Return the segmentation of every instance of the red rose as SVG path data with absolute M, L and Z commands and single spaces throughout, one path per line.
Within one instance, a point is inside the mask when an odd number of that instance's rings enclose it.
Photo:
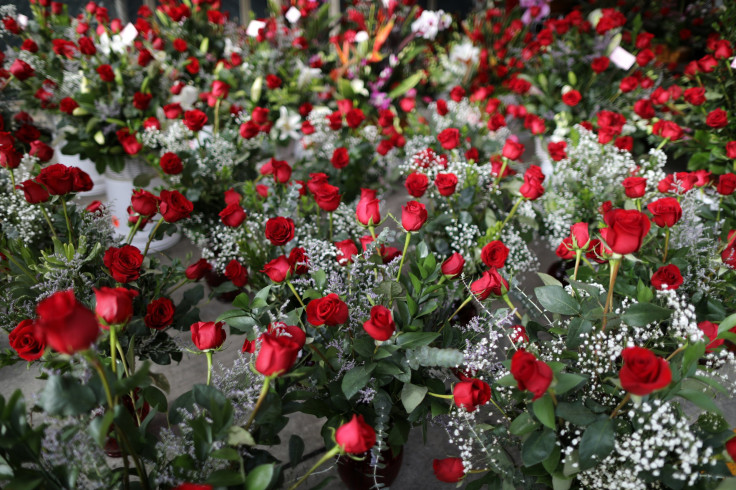
M 137 109 L 143 111 L 147 109 L 153 97 L 152 94 L 147 94 L 139 92 L 135 92 L 133 99 L 133 106 Z
M 291 251 L 288 258 L 289 263 L 291 268 L 293 272 L 299 275 L 306 274 L 309 270 L 309 259 L 304 248 L 300 247 L 294 247 Z
M 261 344 L 255 363 L 255 369 L 265 376 L 279 375 L 287 372 L 293 366 L 302 347 L 295 339 L 288 335 L 281 335 L 277 332 L 270 333 L 266 332 L 260 336 Z
M 622 183 L 626 196 L 630 198 L 639 198 L 643 197 L 646 191 L 646 178 L 640 177 L 627 177 Z
M 487 128 L 491 131 L 497 131 L 498 129 L 507 125 L 505 117 L 501 113 L 497 113 L 492 115 L 489 119 L 487 124 Z
M 683 137 L 683 131 L 681 127 L 677 124 L 671 121 L 660 120 L 652 126 L 652 130 L 653 134 L 657 135 L 670 140 L 671 141 L 676 141 Z
M 103 82 L 113 82 L 115 76 L 112 67 L 108 64 L 104 64 L 99 66 L 96 70 L 98 74 Z
M 736 174 L 732 173 L 727 173 L 719 176 L 717 187 L 717 192 L 722 195 L 731 195 L 736 188 Z
M 719 129 L 724 127 L 728 125 L 728 121 L 727 112 L 720 108 L 712 111 L 707 115 L 706 120 L 706 124 L 710 127 L 715 129 Z
M 169 191 L 164 189 L 160 194 L 160 211 L 162 216 L 167 223 L 174 223 L 184 218 L 188 218 L 193 210 L 193 203 L 190 201 L 177 190 Z
M 17 168 L 20 164 L 23 155 L 12 147 L 7 147 L 4 149 L 0 149 L 0 166 L 11 169 Z
M 175 119 L 181 116 L 183 110 L 179 103 L 172 103 L 163 106 L 164 115 L 168 119 Z
M 438 99 L 436 102 L 436 110 L 437 114 L 441 116 L 445 116 L 448 112 L 448 108 L 447 103 L 444 99 Z
M 486 299 L 492 294 L 495 296 L 501 296 L 508 291 L 508 283 L 498 272 L 494 267 L 492 269 L 485 271 L 482 276 L 471 284 L 470 288 L 472 292 L 480 302 Z
M 186 59 L 185 63 L 186 71 L 193 75 L 198 73 L 200 68 L 199 60 L 195 57 L 191 56 Z
M 668 197 L 661 198 L 647 205 L 647 209 L 652 213 L 655 224 L 660 227 L 671 227 L 679 221 L 682 215 L 682 209 L 680 204 L 676 198 Z
M 260 172 L 263 175 L 273 175 L 275 181 L 283 184 L 289 181 L 292 173 L 292 167 L 285 161 L 277 160 L 272 158 L 261 167 Z
M 12 64 L 9 71 L 16 78 L 21 81 L 23 81 L 35 75 L 35 71 L 29 64 L 24 61 L 20 59 L 16 59 Z
M 481 259 L 485 265 L 491 268 L 503 268 L 509 253 L 509 249 L 500 241 L 494 240 L 485 245 L 481 251 Z
M 584 251 L 588 249 L 590 242 L 589 227 L 587 223 L 579 222 L 571 225 L 571 232 L 570 236 L 572 240 L 572 244 L 574 249 L 579 249 Z
M 378 146 L 377 146 L 376 150 L 380 155 L 385 156 L 394 146 L 391 140 L 390 140 L 385 139 L 380 141 Z
M 644 99 L 636 101 L 633 107 L 635 113 L 640 117 L 644 119 L 649 119 L 653 118 L 656 114 L 654 106 L 650 100 Z
M 466 91 L 460 86 L 454 86 L 451 90 L 449 94 L 451 99 L 456 102 L 460 102 L 465 95 L 466 95 Z
M 350 160 L 349 154 L 347 149 L 343 147 L 340 147 L 335 149 L 331 158 L 331 163 L 335 168 L 340 169 L 345 167 L 349 164 Z
M 702 321 L 697 325 L 709 342 L 706 347 L 706 352 L 710 352 L 714 350 L 720 346 L 725 342 L 725 339 L 717 339 L 718 335 L 719 326 L 709 321 Z
M 440 195 L 447 197 L 455 193 L 458 180 L 455 174 L 451 173 L 438 173 L 435 179 L 435 185 Z
M 645 49 L 641 51 L 636 55 L 636 60 L 638 65 L 643 67 L 650 63 L 655 56 L 651 49 Z
M 550 142 L 548 145 L 548 151 L 550 158 L 555 161 L 559 161 L 567 158 L 566 150 L 567 144 L 563 141 L 558 143 Z
M 174 49 L 175 50 L 181 53 L 181 52 L 185 52 L 187 49 L 187 45 L 186 41 L 180 38 L 177 38 L 173 40 L 172 45 Z
M 46 202 L 49 200 L 49 194 L 43 186 L 32 180 L 27 180 L 16 186 L 16 189 L 22 190 L 24 194 L 24 197 L 29 204 L 36 204 Z
M 316 202 L 321 209 L 327 212 L 333 212 L 338 208 L 342 197 L 339 193 L 339 188 L 326 183 L 324 183 L 316 189 L 313 194 Z
M 730 267 L 736 269 L 736 230 L 729 230 L 727 237 L 727 244 L 724 250 L 722 251 L 721 256 L 723 262 Z
M 531 114 L 526 114 L 524 122 L 524 128 L 529 129 L 532 134 L 537 135 L 544 133 L 546 129 L 545 123 L 543 119 L 537 115 Z
M 228 97 L 230 86 L 229 84 L 223 81 L 219 80 L 212 81 L 212 95 L 217 98 L 221 98 L 224 99 Z
M 38 51 L 38 46 L 36 42 L 31 39 L 25 39 L 20 48 L 21 50 L 26 51 L 33 53 L 39 52 Z
M 619 88 L 621 92 L 626 93 L 630 92 L 636 89 L 639 84 L 639 80 L 635 77 L 629 76 L 623 78 L 619 84 Z
M 541 168 L 536 165 L 530 165 L 524 175 L 524 184 L 520 187 L 519 191 L 524 198 L 531 200 L 535 200 L 544 194 L 545 189 L 542 185 L 544 179 L 544 175 L 541 170 Z
M 36 140 L 30 143 L 30 149 L 29 154 L 38 158 L 42 162 L 48 162 L 52 158 L 54 154 L 54 150 L 50 146 L 40 140 Z
M 694 87 L 693 88 L 689 88 L 684 91 L 684 97 L 685 101 L 692 105 L 699 106 L 705 103 L 706 99 L 705 94 L 705 87 Z
M 258 135 L 260 131 L 260 126 L 251 121 L 247 121 L 241 125 L 239 131 L 241 136 L 245 139 L 251 139 Z
M 104 208 L 102 202 L 98 200 L 95 200 L 86 206 L 85 210 L 90 213 L 101 213 Z
M 248 274 L 247 269 L 240 264 L 237 260 L 233 259 L 228 264 L 226 267 L 225 272 L 226 277 L 237 287 L 241 288 L 245 286 L 248 282 Z
M 392 336 L 396 329 L 391 310 L 382 305 L 376 305 L 371 308 L 370 315 L 370 319 L 363 323 L 363 327 L 370 337 L 379 341 L 386 341 Z
M 675 290 L 679 288 L 679 286 L 683 284 L 683 278 L 678 267 L 672 263 L 659 268 L 653 275 L 651 279 L 651 283 L 654 288 L 658 290 L 668 289 L 671 290 Z
M 725 444 L 725 448 L 732 460 L 736 461 L 736 437 L 731 437 Z
M 608 68 L 610 64 L 610 58 L 603 56 L 594 59 L 591 63 L 591 68 L 596 74 L 600 74 Z
M 322 298 L 314 299 L 307 304 L 306 310 L 309 323 L 315 326 L 327 325 L 330 326 L 336 326 L 348 322 L 349 311 L 348 306 L 341 300 L 337 294 L 332 293 Z
M 292 271 L 292 267 L 288 259 L 283 254 L 267 263 L 261 271 L 267 275 L 273 282 L 280 283 L 287 279 Z
M 491 399 L 491 390 L 489 385 L 484 381 L 477 379 L 470 379 L 455 384 L 453 391 L 453 397 L 455 405 L 460 408 L 464 408 L 469 412 L 475 411 L 477 407 L 485 404 Z
M 633 137 L 629 136 L 619 136 L 614 142 L 614 146 L 619 149 L 631 152 L 633 148 Z
M 356 108 L 350 110 L 346 113 L 345 117 L 347 125 L 351 128 L 354 129 L 358 128 L 365 119 L 364 112 L 360 109 L 354 109 Z
M 194 132 L 200 131 L 208 121 L 207 115 L 202 111 L 195 109 L 193 110 L 185 111 L 183 121 L 185 126 L 190 130 Z
M 133 315 L 133 298 L 139 295 L 138 291 L 120 287 L 116 288 L 103 287 L 100 289 L 94 289 L 96 300 L 96 305 L 95 309 L 97 316 L 105 322 L 100 324 L 106 330 L 108 325 L 122 325 L 127 323 Z
M 465 474 L 463 463 L 461 458 L 451 457 L 452 458 L 436 459 L 433 460 L 433 470 L 436 477 L 439 481 L 450 483 L 455 483 L 464 478 Z
M 344 452 L 351 454 L 361 454 L 372 448 L 376 442 L 376 437 L 374 429 L 365 422 L 362 415 L 353 415 L 351 421 L 339 427 L 335 433 L 335 438 L 337 443 Z
M 416 231 L 420 230 L 428 218 L 428 214 L 425 206 L 417 201 L 410 201 L 404 206 L 402 206 L 402 214 L 401 221 L 402 225 L 407 232 Z
M 251 114 L 251 121 L 260 126 L 264 125 L 268 122 L 270 110 L 266 108 L 259 107 L 255 107 Z
M 43 339 L 38 336 L 36 327 L 32 320 L 27 319 L 20 322 L 8 335 L 8 340 L 10 345 L 18 354 L 23 359 L 30 362 L 38 359 L 43 355 L 45 348 L 45 343 Z
M 76 300 L 73 290 L 57 292 L 40 302 L 37 307 L 36 331 L 45 343 L 57 351 L 66 354 L 72 354 L 89 348 L 98 337 L 100 329 L 95 315 L 92 311 Z
M 425 174 L 417 172 L 412 172 L 407 178 L 404 185 L 410 195 L 417 198 L 423 196 L 426 191 L 428 187 L 428 178 Z
M 201 258 L 196 262 L 187 267 L 185 271 L 185 275 L 188 279 L 192 281 L 196 281 L 204 277 L 206 273 L 212 269 L 212 265 L 205 259 Z
M 61 99 L 59 103 L 59 110 L 64 113 L 71 115 L 77 107 L 79 107 L 78 103 L 70 97 L 66 97 Z
M 695 183 L 695 187 L 703 187 L 709 184 L 711 179 L 712 172 L 708 171 L 704 169 L 700 169 L 690 173 L 697 179 Z
M 196 322 L 190 326 L 192 341 L 197 348 L 202 351 L 219 348 L 224 342 L 226 338 L 226 333 L 223 328 L 224 322 Z
M 277 76 L 273 74 L 268 74 L 265 79 L 267 87 L 269 90 L 273 90 L 279 88 L 282 84 L 282 80 Z
M 74 177 L 70 168 L 62 164 L 57 163 L 44 168 L 40 171 L 36 179 L 38 183 L 43 184 L 51 195 L 64 195 L 73 191 L 74 181 Z
M 636 210 L 612 209 L 605 213 L 604 220 L 608 227 L 600 230 L 601 235 L 610 249 L 617 254 L 624 255 L 636 252 L 640 249 L 644 236 L 649 232 L 651 225 L 649 218 L 644 214 Z
M 173 302 L 168 298 L 163 297 L 152 301 L 147 306 L 144 321 L 147 327 L 152 329 L 161 330 L 172 323 L 175 312 L 175 308 Z
M 176 175 L 180 174 L 183 170 L 183 166 L 181 158 L 176 154 L 172 152 L 166 152 L 161 156 L 159 164 L 163 172 L 169 175 Z
M 243 208 L 237 203 L 230 204 L 219 213 L 222 222 L 225 226 L 232 227 L 237 227 L 241 225 L 246 218 L 246 214 Z
M 669 364 L 665 359 L 657 356 L 649 350 L 641 347 L 636 346 L 625 348 L 621 353 L 624 363 L 619 373 L 620 381 L 623 389 L 634 395 L 644 396 L 649 394 L 654 391 L 662 389 L 666 387 L 670 384 L 672 376 Z
M 562 95 L 562 102 L 569 106 L 573 107 L 577 105 L 582 99 L 582 97 L 579 91 L 573 89 L 566 92 Z
M 709 73 L 713 72 L 716 66 L 718 66 L 718 61 L 711 55 L 704 55 L 701 59 L 697 60 L 697 65 L 699 70 L 705 73 Z
M 140 277 L 140 270 L 143 260 L 143 256 L 137 247 L 130 245 L 124 245 L 120 248 L 114 247 L 110 247 L 105 253 L 103 260 L 104 264 L 109 270 L 111 275 L 117 282 L 124 283 L 134 281 Z
M 555 254 L 563 260 L 571 260 L 577 256 L 573 250 L 572 238 L 569 236 L 564 238 L 560 244 L 556 249 Z
M 465 264 L 465 260 L 462 255 L 456 252 L 449 257 L 442 263 L 441 268 L 442 274 L 449 279 L 452 279 L 458 276 L 462 273 Z
M 141 151 L 143 147 L 141 143 L 138 140 L 134 131 L 132 134 L 128 128 L 123 128 L 115 132 L 116 133 L 117 138 L 126 153 L 130 155 L 134 155 Z
M 141 189 L 135 189 L 131 198 L 131 207 L 134 212 L 140 216 L 149 218 L 156 214 L 158 211 L 159 198 L 148 191 Z
M 458 129 L 454 128 L 447 128 L 440 133 L 437 138 L 443 148 L 447 150 L 451 150 L 455 148 L 459 145 L 460 141 L 460 134 Z
M 335 242 L 335 246 L 337 247 L 338 251 L 336 258 L 338 264 L 344 266 L 348 264 L 353 262 L 353 256 L 357 255 L 358 251 L 357 247 L 352 239 L 347 239 L 339 242 Z
M 533 354 L 520 349 L 515 352 L 511 361 L 511 374 L 517 382 L 518 389 L 532 391 L 534 400 L 541 397 L 547 390 L 553 378 L 553 370 L 545 363 L 537 359 Z
M 675 174 L 669 174 L 658 183 L 658 190 L 662 193 L 670 193 L 683 194 L 694 187 L 698 179 L 696 175 L 686 172 L 679 172 Z
M 80 37 L 78 42 L 79 46 L 79 49 L 81 53 L 87 56 L 91 56 L 96 54 L 97 50 L 92 40 L 88 37 Z
M 368 189 L 361 189 L 361 196 L 356 209 L 356 217 L 359 222 L 365 226 L 373 226 L 381 222 L 380 207 L 380 203 L 376 196 L 376 191 Z
M 292 218 L 278 217 L 267 219 L 265 230 L 265 236 L 273 245 L 277 246 L 284 245 L 293 239 L 295 230 Z
M 524 145 L 521 144 L 510 139 L 507 139 L 505 143 L 502 151 L 502 155 L 506 158 L 510 160 L 516 160 L 523 154 L 524 150 Z

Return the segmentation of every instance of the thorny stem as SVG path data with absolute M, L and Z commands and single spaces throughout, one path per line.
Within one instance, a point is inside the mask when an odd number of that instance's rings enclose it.
M 513 304 L 508 296 L 508 294 L 503 294 L 502 297 L 506 303 L 520 320 L 524 319 L 523 318 L 516 307 Z
M 498 174 L 494 183 L 494 187 L 498 187 L 498 186 L 508 164 L 508 159 L 504 157 L 503 160 L 502 166 Z
M 117 348 L 117 331 L 115 325 L 109 325 L 109 337 L 111 356 L 111 368 L 113 373 L 117 373 L 117 364 L 116 360 Z
M 268 393 L 270 385 L 271 377 L 265 377 L 263 386 L 260 393 L 259 397 L 249 418 L 243 429 L 248 430 L 254 420 L 256 415 L 258 411 L 262 405 Z
M 185 279 L 179 283 L 172 288 L 172 289 L 168 291 L 167 295 L 170 295 L 175 291 L 181 287 L 189 282 L 189 279 Z
M 439 331 L 437 332 L 441 332 L 444 328 L 445 326 L 449 324 L 452 319 L 474 298 L 474 295 L 470 294 L 461 304 L 448 318 L 443 324 Z
M 306 308 L 303 302 L 292 283 L 291 282 L 287 280 L 286 282 L 288 286 L 302 307 L 302 308 Z
M 145 248 L 142 255 L 146 256 L 149 249 L 150 245 L 154 238 L 158 229 L 163 222 L 165 218 L 161 217 L 152 231 L 147 241 Z
M 411 236 L 411 232 L 407 231 L 406 236 L 405 242 L 400 262 L 396 279 L 397 283 L 401 277 L 401 273 L 406 254 L 410 242 Z
M 332 458 L 342 451 L 339 445 L 337 445 L 322 456 L 308 472 L 304 475 L 293 485 L 288 490 L 293 490 L 300 486 L 316 469 L 328 460 Z
M 334 369 L 331 365 L 329 361 L 323 353 L 313 344 L 309 344 L 309 346 L 313 352 L 315 352 L 325 363 L 330 369 L 334 371 Z
M 603 313 L 602 330 L 604 332 L 606 327 L 607 321 L 607 315 L 610 310 L 612 306 L 613 294 L 614 287 L 616 278 L 622 259 L 614 259 L 610 261 L 610 271 L 609 286 L 607 298 Z

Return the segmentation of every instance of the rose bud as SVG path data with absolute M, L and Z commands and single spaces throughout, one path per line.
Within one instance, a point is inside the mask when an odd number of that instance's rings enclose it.
M 186 127 L 193 132 L 197 132 L 201 130 L 204 126 L 207 123 L 208 119 L 205 113 L 197 109 L 186 111 L 185 110 L 184 115 L 183 122 Z
M 478 406 L 484 405 L 491 399 L 491 390 L 489 385 L 485 382 L 479 379 L 471 379 L 466 381 L 462 381 L 456 384 L 453 389 L 453 396 L 455 405 L 460 408 L 464 408 L 469 412 L 475 411 Z
M 130 245 L 124 245 L 120 248 L 114 247 L 110 247 L 105 253 L 103 260 L 104 264 L 108 269 L 114 280 L 121 283 L 125 283 L 134 281 L 140 277 L 140 270 L 143 260 L 143 256 L 137 247 Z
M 566 150 L 567 144 L 563 141 L 557 143 L 553 142 L 548 143 L 548 152 L 551 159 L 555 161 L 559 161 L 567 158 Z
M 38 359 L 43 355 L 45 348 L 45 342 L 38 335 L 36 331 L 36 327 L 32 320 L 26 319 L 18 324 L 8 335 L 8 340 L 10 345 L 18 354 L 23 359 L 30 362 Z
M 544 176 L 541 170 L 541 168 L 535 165 L 531 165 L 524 175 L 524 184 L 520 187 L 519 191 L 524 198 L 531 200 L 535 200 L 543 194 L 545 190 L 542 184 L 544 180 Z
M 425 206 L 417 201 L 410 201 L 404 206 L 402 206 L 402 214 L 401 221 L 402 225 L 407 232 L 417 231 L 421 229 L 428 217 L 428 214 Z
M 242 196 L 232 188 L 224 192 L 224 200 L 227 205 L 235 204 L 239 204 L 242 200 Z
M 684 91 L 684 97 L 685 101 L 692 105 L 699 106 L 703 104 L 706 100 L 704 87 L 692 87 L 694 88 L 689 88 Z
M 115 76 L 112 67 L 108 64 L 103 64 L 96 68 L 96 70 L 101 80 L 108 83 L 114 81 Z
M 425 193 L 429 185 L 428 178 L 425 174 L 416 172 L 412 172 L 407 178 L 404 185 L 408 193 L 412 196 L 417 198 L 422 197 Z
M 50 146 L 40 140 L 36 140 L 30 143 L 30 149 L 29 154 L 38 158 L 42 162 L 48 162 L 52 158 L 54 154 L 54 150 Z
M 170 103 L 172 104 L 167 104 L 162 107 L 164 114 L 167 119 L 176 119 L 180 117 L 183 112 L 180 103 Z
M 342 325 L 348 321 L 349 311 L 348 307 L 340 298 L 336 293 L 331 293 L 322 298 L 314 299 L 308 303 L 306 309 L 307 319 L 311 325 L 318 326 L 325 325 L 332 326 Z
M 438 191 L 441 195 L 446 197 L 451 195 L 455 193 L 458 182 L 457 176 L 452 173 L 438 173 L 435 179 L 435 185 Z
M 505 143 L 502 151 L 502 155 L 506 158 L 510 160 L 517 160 L 521 156 L 524 151 L 524 145 L 510 139 L 507 139 Z
M 255 369 L 260 373 L 266 376 L 278 375 L 286 373 L 294 364 L 302 347 L 292 337 L 285 335 L 279 335 L 275 333 L 265 333 L 260 336 L 261 343 L 255 363 Z
M 193 203 L 190 201 L 177 190 L 169 191 L 164 189 L 160 194 L 160 204 L 159 208 L 162 216 L 167 223 L 174 223 L 182 219 L 188 218 L 193 210 Z
M 45 343 L 60 353 L 71 354 L 88 349 L 96 340 L 100 331 L 96 316 L 91 310 L 76 300 L 73 290 L 57 292 L 40 302 L 37 307 L 36 331 Z
M 652 213 L 654 223 L 661 227 L 671 227 L 679 221 L 682 215 L 682 211 L 681 206 L 677 199 L 670 197 L 666 197 L 657 200 L 647 205 L 647 209 Z
M 99 289 L 94 289 L 96 300 L 96 305 L 95 309 L 97 316 L 105 322 L 100 324 L 103 329 L 107 329 L 109 325 L 122 325 L 127 323 L 133 315 L 133 298 L 139 295 L 138 291 L 120 287 L 116 288 L 103 287 Z
M 291 250 L 289 255 L 288 260 L 292 270 L 295 274 L 300 275 L 308 273 L 309 269 L 309 262 L 308 257 L 304 248 L 300 247 L 296 247 Z
M 513 325 L 511 328 L 511 332 L 508 337 L 515 343 L 522 342 L 529 342 L 529 338 L 525 328 L 523 325 Z
M 356 455 L 364 453 L 373 447 L 376 442 L 376 435 L 374 430 L 370 425 L 366 424 L 362 415 L 353 415 L 351 421 L 339 427 L 335 433 L 335 439 L 340 448 L 347 453 Z
M 725 146 L 725 151 L 727 158 L 732 159 L 736 159 L 736 141 L 729 141 Z
M 247 217 L 245 212 L 243 208 L 237 203 L 233 203 L 228 205 L 218 214 L 221 219 L 222 223 L 226 226 L 231 227 L 236 227 L 240 226 Z
M 438 141 L 440 142 L 443 149 L 447 150 L 451 150 L 455 148 L 459 145 L 460 141 L 460 134 L 458 129 L 454 128 L 447 128 L 440 133 L 437 137 Z
M 571 235 L 573 248 L 585 251 L 588 249 L 590 241 L 589 229 L 587 223 L 579 222 L 571 226 Z
M 197 348 L 202 351 L 220 348 L 226 339 L 226 333 L 223 328 L 224 322 L 196 322 L 190 326 L 192 341 Z
M 374 226 L 381 222 L 380 205 L 379 201 L 376 197 L 376 191 L 368 189 L 361 189 L 361 196 L 356 209 L 356 217 L 359 222 L 365 226 Z
M 714 350 L 720 346 L 725 342 L 725 339 L 717 339 L 719 326 L 709 321 L 705 321 L 698 323 L 698 327 L 703 333 L 704 337 L 708 339 L 709 342 L 706 347 L 706 352 L 710 352 Z
M 340 147 L 335 149 L 331 158 L 331 163 L 335 168 L 340 169 L 344 168 L 349 164 L 350 160 L 349 154 L 347 149 L 343 147 Z
M 269 277 L 271 281 L 278 283 L 284 282 L 289 276 L 292 271 L 291 265 L 288 259 L 283 254 L 267 263 L 261 271 Z
M 172 152 L 166 152 L 161 156 L 159 164 L 163 172 L 169 175 L 176 175 L 180 174 L 183 170 L 183 166 L 181 158 L 176 154 Z
M 470 288 L 472 292 L 480 302 L 486 299 L 492 294 L 495 296 L 501 296 L 508 291 L 508 283 L 498 272 L 495 268 L 492 268 L 484 272 L 482 276 L 471 284 Z
M 736 461 L 736 437 L 731 437 L 725 444 L 725 448 L 732 460 Z
M 353 262 L 353 256 L 357 255 L 358 251 L 357 247 L 352 239 L 347 239 L 339 242 L 335 242 L 335 246 L 337 247 L 338 251 L 336 258 L 339 265 L 344 266 L 348 264 Z
M 622 388 L 634 395 L 643 396 L 664 388 L 670 384 L 672 376 L 668 361 L 656 355 L 646 348 L 636 346 L 626 348 L 622 351 L 623 365 L 619 373 L 620 380 Z
M 71 167 L 70 172 L 72 176 L 72 183 L 73 181 L 72 190 L 74 192 L 85 192 L 89 191 L 93 188 L 94 184 L 90 176 L 86 172 L 81 169 L 77 167 Z
M 237 287 L 241 288 L 245 286 L 248 282 L 248 274 L 247 269 L 240 264 L 237 260 L 233 259 L 228 264 L 226 267 L 225 272 L 226 277 Z
M 589 250 L 586 254 L 586 257 L 600 264 L 608 262 L 609 258 L 613 252 L 605 247 L 602 241 L 598 239 L 592 239 L 589 245 Z
M 131 198 L 131 208 L 137 215 L 150 218 L 158 212 L 159 198 L 148 191 L 141 189 L 133 190 L 133 194 Z
M 562 101 L 568 106 L 573 107 L 577 105 L 582 99 L 582 97 L 579 91 L 573 89 L 566 92 L 562 95 Z
M 573 249 L 572 237 L 569 236 L 563 239 L 563 240 L 557 248 L 555 254 L 563 260 L 568 260 L 575 259 L 576 255 Z
M 313 194 L 316 202 L 321 209 L 326 212 L 333 212 L 338 208 L 342 197 L 339 193 L 339 188 L 326 183 L 315 189 Z
M 212 269 L 212 266 L 206 259 L 202 258 L 196 262 L 187 267 L 185 271 L 185 275 L 189 280 L 194 281 L 201 279 Z
M 453 279 L 459 276 L 462 272 L 465 264 L 465 260 L 463 256 L 457 252 L 454 253 L 443 262 L 441 266 L 441 271 L 444 276 L 448 279 Z
M 241 137 L 245 139 L 251 139 L 257 136 L 260 132 L 260 128 L 257 124 L 252 121 L 248 121 L 241 124 L 239 131 Z
M 622 183 L 626 196 L 630 198 L 639 198 L 643 197 L 646 191 L 646 178 L 640 177 L 627 177 Z
M 290 180 L 292 172 L 292 167 L 285 161 L 277 160 L 272 158 L 261 167 L 260 172 L 263 175 L 273 175 L 275 181 L 284 184 Z
M 12 75 L 20 81 L 23 81 L 35 75 L 34 69 L 27 63 L 18 58 L 12 63 L 12 64 L 9 70 Z
M 649 232 L 651 225 L 649 218 L 644 214 L 636 210 L 610 209 L 604 216 L 604 220 L 608 227 L 600 230 L 601 235 L 612 252 L 617 254 L 624 255 L 638 251 L 641 247 L 644 236 Z
M 537 359 L 533 354 L 521 349 L 515 352 L 512 358 L 510 371 L 516 381 L 519 390 L 527 390 L 533 393 L 535 400 L 541 397 L 546 391 L 552 382 L 553 376 L 553 370 L 545 363 Z
M 733 193 L 736 188 L 736 174 L 732 173 L 727 173 L 719 176 L 718 184 L 716 189 L 718 193 L 725 196 Z
M 464 478 L 465 474 L 464 466 L 461 458 L 451 457 L 452 458 L 436 459 L 433 460 L 433 470 L 436 477 L 439 481 L 450 483 L 455 483 Z
M 704 169 L 700 169 L 691 173 L 696 179 L 695 186 L 699 188 L 707 185 L 710 183 L 712 172 L 708 171 Z
M 363 327 L 370 337 L 381 342 L 387 340 L 392 336 L 396 329 L 391 310 L 382 305 L 376 305 L 371 308 L 370 315 L 370 319 L 363 323 Z
M 683 130 L 678 124 L 671 121 L 661 120 L 652 125 L 652 133 L 654 134 L 670 140 L 671 141 L 676 141 L 683 137 Z
M 294 238 L 294 223 L 291 218 L 279 217 L 267 219 L 265 230 L 265 237 L 275 246 L 279 246 L 284 245 Z
M 46 202 L 49 200 L 49 194 L 44 187 L 33 180 L 28 179 L 15 187 L 23 191 L 25 200 L 30 204 L 36 204 Z
M 671 290 L 675 290 L 679 288 L 679 286 L 683 284 L 683 278 L 678 267 L 673 264 L 668 264 L 668 265 L 660 267 L 653 275 L 651 279 L 651 283 L 654 288 L 658 290 L 668 289 Z
M 223 98 L 223 99 L 227 98 L 229 93 L 230 85 L 225 82 L 218 80 L 214 80 L 212 83 L 212 87 L 211 92 L 214 97 L 219 98 Z
M 503 268 L 507 259 L 510 250 L 500 241 L 494 240 L 485 245 L 481 251 L 481 261 L 490 268 Z
M 175 312 L 175 308 L 173 302 L 168 298 L 163 297 L 152 301 L 147 305 L 146 312 L 144 319 L 145 325 L 149 328 L 158 330 L 162 330 L 167 326 L 171 325 Z
M 101 201 L 97 200 L 95 200 L 86 206 L 85 210 L 90 213 L 101 213 L 104 208 L 104 206 Z

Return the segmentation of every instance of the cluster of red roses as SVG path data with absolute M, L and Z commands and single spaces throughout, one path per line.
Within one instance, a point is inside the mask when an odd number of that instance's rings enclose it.
M 76 167 L 69 167 L 65 165 L 56 163 L 43 168 L 35 178 L 26 180 L 17 185 L 16 188 L 22 190 L 26 201 L 31 204 L 36 204 L 45 202 L 49 200 L 50 195 L 64 196 L 70 193 L 90 191 L 93 187 L 93 182 L 87 173 Z
M 143 228 L 157 213 L 161 214 L 163 220 L 169 223 L 175 223 L 190 216 L 194 208 L 193 203 L 177 190 L 162 190 L 158 197 L 150 192 L 143 189 L 135 189 L 131 198 L 131 204 L 129 208 L 129 223 L 133 224 L 138 223 L 139 228 Z

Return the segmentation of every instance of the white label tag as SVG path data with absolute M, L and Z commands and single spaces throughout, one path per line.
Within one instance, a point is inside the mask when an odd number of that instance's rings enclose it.
M 132 23 L 128 23 L 125 28 L 121 31 L 120 35 L 123 42 L 126 46 L 131 45 L 137 36 L 138 32 L 134 25 Z
M 615 65 L 622 69 L 627 70 L 631 68 L 636 61 L 636 57 L 624 49 L 619 46 L 614 49 L 609 58 Z
M 246 30 L 246 34 L 251 37 L 257 37 L 258 33 L 261 28 L 265 27 L 266 23 L 262 21 L 252 20 L 249 24 Z
M 301 14 L 299 10 L 293 6 L 286 12 L 285 16 L 288 21 L 292 24 L 294 24 L 301 18 Z

